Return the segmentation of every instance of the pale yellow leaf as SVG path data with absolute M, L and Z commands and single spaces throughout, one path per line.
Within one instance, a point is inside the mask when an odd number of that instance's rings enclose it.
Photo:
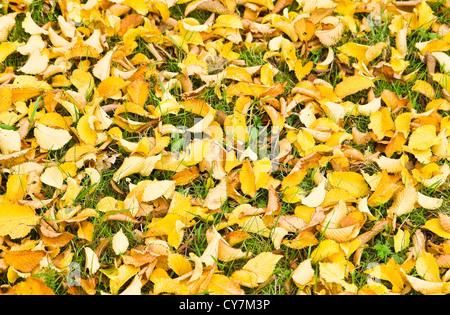
M 312 267 L 311 262 L 311 258 L 310 258 L 301 262 L 293 272 L 292 274 L 292 278 L 296 285 L 299 286 L 304 286 L 306 285 L 314 279 L 315 273 L 314 269 Z
M 130 175 L 133 174 L 137 173 L 141 171 L 144 164 L 145 158 L 138 156 L 131 156 L 126 158 L 122 164 L 113 175 L 113 179 L 116 183 L 117 182 L 121 179 Z
M 8 42 L 4 42 L 0 43 L 0 63 L 3 63 L 7 57 L 11 54 L 16 51 L 17 47 L 16 43 Z M 0 31 L 1 33 L 1 29 Z
M 141 280 L 139 275 L 135 275 L 132 281 L 126 289 L 119 294 L 122 295 L 141 295 L 141 290 L 143 286 L 143 284 Z
M 124 253 L 127 251 L 129 244 L 128 238 L 126 236 L 123 232 L 121 228 L 113 237 L 112 240 L 112 248 L 116 255 L 119 255 Z
M 302 204 L 313 208 L 317 207 L 324 201 L 326 193 L 325 184 L 326 186 L 326 181 L 322 181 L 317 187 L 313 188 L 310 194 L 306 197 L 302 199 Z
M 376 112 L 380 109 L 381 105 L 381 98 L 382 97 L 374 98 L 374 99 L 368 103 L 364 105 L 358 105 L 358 112 L 366 116 L 370 116 L 372 113 Z
M 0 42 L 5 42 L 8 40 L 8 36 L 10 32 L 14 27 L 16 22 L 16 17 L 18 13 L 14 12 L 0 17 Z
M 93 69 L 92 73 L 94 76 L 102 81 L 109 77 L 110 75 L 111 64 L 113 53 L 114 55 L 114 50 L 110 50 L 96 63 Z
M 400 192 L 396 194 L 393 205 L 388 209 L 388 214 L 400 216 L 409 213 L 414 209 L 417 198 L 417 193 L 414 186 L 408 185 L 403 188 Z
M 13 130 L 9 130 L 1 128 L 0 129 L 0 149 L 3 155 L 4 154 L 9 154 L 15 152 L 17 152 L 21 150 L 21 141 L 19 132 Z
M 178 276 L 181 276 L 188 273 L 192 271 L 192 267 L 190 262 L 183 255 L 176 253 L 172 254 L 168 257 L 168 262 L 169 268 L 173 270 Z
M 436 295 L 448 293 L 445 291 L 446 283 L 442 282 L 435 282 L 423 280 L 419 278 L 411 276 L 405 274 L 405 276 L 408 281 L 411 285 L 414 290 L 421 293 L 425 295 Z
M 439 198 L 430 197 L 422 194 L 419 192 L 417 192 L 417 201 L 422 208 L 432 210 L 440 208 L 443 202 L 443 200 Z
M 440 65 L 444 70 L 444 72 L 450 72 L 450 57 L 447 53 L 441 52 L 435 52 L 431 53 L 436 59 Z
M 47 35 L 49 33 L 46 30 L 38 26 L 33 20 L 29 11 L 28 13 L 27 11 L 26 16 L 22 23 L 22 26 L 26 32 L 32 35 L 41 34 Z
M 52 166 L 54 167 L 48 167 L 43 173 L 40 177 L 41 181 L 45 184 L 59 189 L 62 189 L 63 182 L 64 180 L 63 176 L 61 172 L 57 166 Z
M 171 192 L 173 192 L 175 188 L 175 181 L 163 180 L 161 181 L 156 181 L 145 184 L 144 189 L 142 196 L 142 201 L 143 201 L 147 202 L 152 201 L 162 196 L 171 194 Z
M 320 277 L 329 282 L 341 283 L 344 279 L 346 275 L 348 269 L 347 265 L 343 262 L 331 263 L 327 263 L 319 262 L 319 271 Z
M 85 253 L 86 257 L 85 262 L 85 268 L 87 271 L 88 269 L 91 275 L 92 275 L 96 273 L 100 267 L 100 265 L 99 260 L 97 255 L 91 248 L 87 247 L 85 247 Z
M 56 150 L 60 149 L 72 139 L 72 137 L 68 131 L 63 129 L 54 129 L 38 123 L 37 122 L 34 130 L 34 134 L 36 138 L 36 142 L 45 150 Z
M 408 146 L 413 149 L 420 150 L 425 150 L 429 149 L 433 145 L 439 144 L 440 140 L 436 135 L 436 127 L 433 125 L 425 125 L 419 127 L 413 131 L 409 138 Z

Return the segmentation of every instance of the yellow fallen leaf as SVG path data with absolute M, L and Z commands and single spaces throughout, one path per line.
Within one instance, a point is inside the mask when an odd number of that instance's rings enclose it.
M 370 46 L 359 44 L 353 42 L 349 42 L 337 48 L 340 51 L 344 54 L 348 56 L 356 58 L 359 61 L 364 61 L 365 59 L 366 53 Z
M 410 113 L 402 113 L 396 117 L 394 124 L 395 124 L 395 129 L 399 132 L 403 133 L 403 134 L 406 138 L 409 134 L 410 130 L 410 125 L 412 114 Z
M 331 24 L 334 26 L 332 29 L 322 30 L 317 30 L 316 29 L 315 34 L 319 39 L 322 44 L 326 46 L 333 46 L 337 44 L 340 40 L 344 32 L 344 23 L 339 20 L 338 18 L 334 17 L 332 18 L 337 19 L 329 24 Z
M 425 150 L 429 149 L 433 145 L 439 144 L 440 140 L 436 135 L 436 127 L 433 125 L 425 125 L 420 127 L 419 127 L 411 133 L 409 140 L 408 145 L 411 149 L 420 150 Z
M 437 282 L 441 281 L 439 267 L 434 256 L 431 254 L 426 252 L 422 252 L 420 256 L 417 258 L 415 267 L 418 274 L 427 281 L 430 281 Z
M 358 112 L 366 116 L 369 116 L 374 113 L 378 111 L 381 107 L 381 97 L 374 98 L 374 99 L 368 103 L 364 105 L 358 105 Z
M 22 26 L 26 32 L 32 35 L 41 34 L 47 35 L 48 33 L 49 32 L 45 30 L 37 25 L 33 20 L 29 11 L 28 13 L 27 11 L 26 16 L 22 23 Z
M 81 140 L 83 144 L 91 145 L 95 145 L 98 138 L 97 133 L 95 129 L 94 124 L 97 119 L 92 115 L 87 115 L 87 114 L 82 116 L 79 120 L 77 125 L 77 129 L 78 135 Z
M 435 91 L 433 87 L 427 82 L 422 80 L 417 80 L 413 87 L 412 86 L 412 90 L 420 93 L 425 96 L 431 100 L 434 99 L 435 95 Z
M 445 282 L 435 282 L 423 280 L 419 278 L 411 276 L 405 274 L 405 277 L 412 287 L 415 290 L 425 295 L 433 295 L 448 294 L 448 290 Z
M 0 129 L 0 149 L 3 155 L 4 154 L 9 154 L 15 152 L 17 152 L 21 150 L 21 141 L 19 132 L 13 130 L 9 130 L 1 128 Z
M 333 50 L 329 46 L 327 56 L 324 61 L 321 62 L 316 65 L 317 67 L 317 69 L 324 70 L 328 69 L 328 66 L 333 62 L 334 58 L 334 54 Z
M 276 255 L 269 252 L 262 252 L 255 257 L 249 260 L 242 268 L 242 269 L 251 271 L 257 274 L 257 283 L 261 283 L 265 281 L 270 277 L 273 272 L 275 267 L 278 262 L 283 256 L 281 255 Z
M 3 236 L 9 235 L 13 239 L 17 238 L 21 238 L 25 236 L 33 229 L 35 225 L 39 222 L 40 218 L 34 211 L 31 207 L 27 206 L 22 206 L 17 204 L 7 203 L 2 203 L 0 210 L 0 235 Z
M 171 254 L 168 258 L 168 262 L 169 268 L 173 270 L 178 276 L 181 276 L 188 273 L 192 271 L 192 267 L 190 262 L 183 255 L 176 253 L 175 254 Z
M 16 43 L 10 42 L 5 42 L 7 41 L 0 43 L 0 63 L 3 63 L 7 57 L 16 51 L 17 47 Z M 1 33 L 1 29 L 0 31 Z
M 360 229 L 360 225 L 358 224 L 354 224 L 349 226 L 336 228 L 328 228 L 324 229 L 323 235 L 328 239 L 332 240 L 338 243 L 347 242 L 351 241 L 356 237 L 358 236 Z
M 60 149 L 70 141 L 72 137 L 68 131 L 63 129 L 54 129 L 38 123 L 37 122 L 34 130 L 34 134 L 36 138 L 36 142 L 45 150 L 56 150 Z
M 304 286 L 311 282 L 314 278 L 315 274 L 315 272 L 311 265 L 311 258 L 310 258 L 301 262 L 292 273 L 292 278 L 296 285 L 299 286 Z
M 212 295 L 243 295 L 244 291 L 240 288 L 239 283 L 235 280 L 224 275 L 218 274 L 213 274 L 209 283 L 207 289 Z
M 363 176 L 357 173 L 353 172 L 334 172 L 328 174 L 328 179 L 330 184 L 334 187 L 344 189 L 354 197 L 364 197 L 370 193 L 370 189 Z
M 361 76 L 357 75 L 355 76 L 346 77 L 342 82 L 337 84 L 335 88 L 335 92 L 338 97 L 342 99 L 345 97 L 366 89 L 373 87 L 375 86 L 372 80 L 366 77 Z
M 283 238 L 289 233 L 285 228 L 281 227 L 275 227 L 272 231 L 271 238 L 275 249 L 280 249 Z
M 92 72 L 95 77 L 103 81 L 103 80 L 107 79 L 110 75 L 111 63 L 114 52 L 114 50 L 110 50 L 96 63 L 94 67 Z
M 215 187 L 211 189 L 210 190 L 207 195 L 204 201 L 204 206 L 205 206 L 210 209 L 219 209 L 226 200 L 227 198 L 227 184 L 225 179 L 224 179 Z
M 122 93 L 121 90 L 126 87 L 127 87 L 128 83 L 126 82 L 121 78 L 112 76 L 107 76 L 109 77 L 104 78 L 99 84 L 96 89 L 99 95 L 105 99 L 111 98 L 112 99 L 117 99 L 122 97 Z M 135 102 L 139 105 L 140 103 Z
M 450 216 L 447 215 L 441 212 L 439 212 L 439 219 L 441 226 L 446 232 L 450 232 Z
M 53 167 L 46 168 L 42 175 L 40 177 L 41 181 L 45 184 L 59 189 L 62 189 L 63 182 L 64 180 L 63 176 L 61 172 L 57 166 L 53 166 Z
M 145 158 L 138 156 L 131 156 L 126 158 L 122 164 L 113 175 L 113 179 L 116 183 L 117 182 L 123 178 L 141 171 L 144 165 Z
M 100 265 L 99 260 L 97 255 L 91 248 L 87 247 L 85 247 L 86 260 L 85 261 L 85 268 L 87 271 L 88 269 L 91 275 L 92 275 L 96 273 L 100 267 Z
M 399 216 L 410 213 L 415 207 L 415 204 L 418 198 L 418 193 L 413 185 L 408 185 L 401 190 L 401 191 L 396 194 L 394 201 L 392 205 L 388 210 L 389 217 L 395 215 Z
M 430 54 L 436 58 L 436 59 L 442 68 L 443 66 L 444 72 L 450 72 L 450 56 L 447 54 L 443 52 L 434 52 Z
M 311 193 L 306 197 L 301 200 L 302 204 L 309 207 L 313 207 L 314 208 L 319 206 L 324 201 L 326 193 L 325 184 L 326 186 L 326 181 L 324 180 L 316 187 L 312 189 Z
M 270 64 L 266 64 L 262 66 L 260 72 L 261 70 L 261 82 L 266 85 L 271 86 L 274 84 L 273 80 L 274 74 L 273 70 Z
M 300 81 L 307 75 L 310 73 L 314 65 L 312 61 L 310 61 L 306 63 L 303 65 L 303 61 L 299 59 L 299 60 L 296 61 L 295 66 L 295 72 L 296 78 Z
M 430 28 L 432 23 L 436 18 L 432 9 L 425 1 L 421 1 L 415 9 L 415 17 L 413 20 L 413 22 L 411 26 L 412 29 L 423 28 L 421 29 L 427 30 Z M 416 16 L 417 16 L 419 17 L 417 19 Z
M 141 295 L 141 291 L 143 284 L 141 280 L 139 275 L 135 275 L 132 281 L 127 288 L 120 293 L 120 295 L 131 295 L 135 296 L 137 295 Z
M 446 239 L 450 239 L 450 233 L 444 230 L 440 222 L 440 219 L 438 218 L 434 218 L 436 219 L 431 219 L 426 222 L 424 226 L 424 228 L 425 228 L 436 234 L 441 237 Z
M 162 293 L 173 294 L 185 295 L 189 293 L 188 292 L 186 286 L 180 283 L 181 282 L 177 279 L 165 278 L 161 278 L 157 280 L 156 280 L 154 285 L 153 292 L 153 293 L 158 295 Z
M 327 239 L 322 241 L 321 241 L 311 254 L 312 259 L 311 263 L 316 263 L 320 261 L 326 260 L 329 257 L 340 252 L 341 250 L 338 243 L 332 240 Z
M 89 241 L 87 242 L 92 242 L 94 233 L 94 226 L 91 222 L 87 221 L 83 221 L 79 223 L 79 227 L 77 231 L 77 236 L 82 239 Z
M 410 240 L 410 235 L 409 231 L 400 229 L 398 229 L 397 233 L 394 237 L 394 249 L 396 253 L 400 252 L 409 246 Z
M 110 290 L 111 294 L 116 295 L 119 291 L 122 286 L 137 273 L 138 273 L 140 269 L 136 267 L 128 265 L 122 265 L 116 269 L 115 267 L 111 270 L 101 270 L 109 279 Z
M 128 248 L 129 244 L 128 238 L 126 236 L 123 232 L 121 228 L 113 237 L 112 240 L 112 248 L 116 255 L 119 255 L 125 253 Z
M 241 269 L 233 272 L 232 276 L 231 274 L 231 279 L 235 280 L 237 282 L 242 286 L 248 287 L 249 288 L 253 288 L 258 286 L 257 279 L 258 278 L 257 274 L 253 272 L 248 270 Z
M 435 198 L 424 195 L 419 192 L 417 192 L 417 201 L 422 208 L 432 210 L 440 208 L 443 202 L 443 200 L 439 198 Z
M 398 293 L 404 288 L 405 283 L 401 274 L 402 270 L 398 264 L 397 264 L 393 258 L 390 258 L 386 264 L 377 265 L 373 268 L 364 272 L 368 274 L 377 279 L 389 281 L 392 285 L 392 292 Z
M 212 266 L 214 265 L 218 255 L 219 242 L 221 241 L 222 237 L 217 231 L 213 230 L 212 231 L 212 236 L 209 240 L 208 245 L 200 258 L 201 261 L 207 266 Z
M 162 196 L 168 196 L 174 191 L 175 187 L 175 182 L 173 181 L 164 180 L 162 181 L 154 181 L 147 183 L 144 184 L 144 189 L 142 195 L 142 201 L 147 202 L 152 201 Z
M 449 93 L 450 93 L 450 75 L 445 74 L 441 73 L 434 73 L 436 74 L 432 74 L 432 76 L 433 80 L 443 87 L 446 92 Z
M 148 226 L 148 231 L 145 236 L 167 236 L 167 243 L 177 249 L 180 245 L 184 235 L 184 230 L 186 219 L 178 214 L 174 213 L 168 213 L 165 217 L 161 219 L 156 221 L 152 221 Z
M 1 17 L 0 18 L 0 42 L 5 42 L 8 40 L 8 36 L 11 31 L 14 27 L 16 23 L 16 17 L 18 13 L 14 12 L 15 13 L 10 13 Z
M 342 283 L 344 280 L 348 271 L 348 268 L 345 263 L 329 263 L 319 262 L 319 271 L 320 277 L 329 282 Z

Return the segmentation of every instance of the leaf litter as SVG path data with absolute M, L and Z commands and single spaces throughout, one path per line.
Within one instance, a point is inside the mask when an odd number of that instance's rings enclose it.
M 32 1 L 19 0 L 0 3 L 0 161 L 2 169 L 0 220 L 0 272 L 3 276 L 2 294 L 249 294 L 270 288 L 281 294 L 448 294 L 450 274 L 450 185 L 450 118 L 450 27 L 448 20 L 449 1 L 255 0 L 232 1 L 224 0 L 169 1 L 147 0 Z

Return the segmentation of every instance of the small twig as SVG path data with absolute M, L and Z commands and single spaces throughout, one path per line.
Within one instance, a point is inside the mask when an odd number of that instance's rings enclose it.
M 257 287 L 256 286 L 255 292 L 258 292 L 259 291 L 266 286 L 276 279 L 276 277 L 277 276 L 273 275 L 272 276 L 262 283 Z
M 121 195 L 125 196 L 127 194 L 124 192 L 119 188 L 118 187 L 112 179 L 110 182 L 110 183 L 114 190 Z
M 109 112 L 114 110 L 123 105 L 116 103 L 113 104 L 105 105 L 101 107 L 105 112 Z
M 162 57 L 157 51 L 153 44 L 149 44 L 146 46 L 148 50 L 152 53 L 159 63 L 159 61 L 164 61 L 164 59 Z
M 176 252 L 181 253 L 193 242 L 194 238 L 195 237 L 192 237 L 190 238 L 177 249 Z
M 167 58 L 169 58 L 171 60 L 176 60 L 176 58 L 172 57 L 167 51 L 160 46 L 156 44 L 155 43 L 155 48 L 159 49 L 161 52 L 165 54 Z

